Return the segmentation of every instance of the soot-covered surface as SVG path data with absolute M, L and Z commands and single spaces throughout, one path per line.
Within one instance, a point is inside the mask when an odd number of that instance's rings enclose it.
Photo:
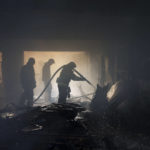
M 122 81 L 118 83 L 117 82 L 118 88 L 112 99 L 108 101 L 107 96 L 107 92 L 111 86 L 101 87 L 97 85 L 97 90 L 93 98 L 90 106 L 91 110 L 85 108 L 78 104 L 69 103 L 65 104 L 52 104 L 44 107 L 26 108 L 13 108 L 14 106 L 9 107 L 1 112 L 0 125 L 0 149 L 7 150 L 76 150 L 135 150 L 139 149 L 142 150 L 146 150 L 150 149 L 150 143 L 149 145 L 150 135 L 150 129 L 149 131 L 150 124 L 148 119 L 149 113 L 148 109 L 142 105 L 135 105 L 143 102 L 148 105 L 148 97 L 142 89 L 137 82 L 132 82 Z M 130 83 L 130 89 L 127 87 Z

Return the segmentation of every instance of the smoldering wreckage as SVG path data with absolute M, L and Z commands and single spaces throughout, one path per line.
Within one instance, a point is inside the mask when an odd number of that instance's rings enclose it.
M 85 95 L 78 99 L 78 103 L 74 104 L 69 98 L 66 104 L 52 104 L 44 107 L 22 108 L 18 107 L 13 104 L 8 104 L 0 113 L 0 140 L 0 149 L 5 150 L 75 150 L 142 150 L 146 150 L 150 149 L 150 145 L 149 143 L 150 137 L 148 136 L 150 124 L 149 115 L 150 117 L 150 101 L 149 103 L 150 96 L 147 89 L 142 87 L 141 82 L 136 80 L 121 80 L 111 85 L 107 85 L 103 87 L 97 85 L 97 89 L 96 89 L 92 99 L 85 102 L 79 101 L 89 96 Z

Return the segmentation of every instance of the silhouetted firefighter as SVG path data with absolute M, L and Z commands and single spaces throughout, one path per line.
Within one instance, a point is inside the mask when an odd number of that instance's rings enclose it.
M 69 62 L 71 63 L 64 65 L 59 77 L 57 79 L 59 94 L 59 95 L 58 103 L 66 103 L 66 98 L 69 97 L 70 97 L 70 93 L 71 91 L 69 85 L 69 84 L 71 80 L 78 81 L 85 81 L 85 79 L 77 76 L 74 74 L 73 70 L 76 66 L 77 65 L 73 62 Z
M 44 86 L 46 86 L 51 77 L 51 68 L 50 68 L 52 64 L 56 63 L 55 62 L 54 59 L 49 59 L 44 65 L 42 69 L 42 80 L 44 84 Z M 45 92 L 45 100 L 49 100 L 50 102 L 51 98 L 52 84 L 50 83 L 46 91 Z
M 33 105 L 33 89 L 36 87 L 35 74 L 33 65 L 35 64 L 35 59 L 33 58 L 29 58 L 29 59 L 26 65 L 24 65 L 21 69 L 20 77 L 21 79 L 21 84 L 24 91 L 21 97 L 21 104 L 24 105 L 26 104 L 24 103 L 28 104 L 26 105 L 32 107 Z

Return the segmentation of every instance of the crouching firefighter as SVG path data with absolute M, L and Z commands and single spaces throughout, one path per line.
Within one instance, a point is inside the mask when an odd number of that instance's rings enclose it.
M 76 66 L 77 65 L 73 62 L 71 62 L 69 63 L 65 65 L 64 65 L 59 77 L 58 76 L 57 81 L 59 93 L 58 103 L 66 103 L 66 98 L 68 97 L 69 99 L 70 95 L 71 89 L 70 90 L 69 84 L 71 80 L 78 81 L 85 81 L 85 79 L 81 77 L 76 76 L 73 71 L 73 70 Z

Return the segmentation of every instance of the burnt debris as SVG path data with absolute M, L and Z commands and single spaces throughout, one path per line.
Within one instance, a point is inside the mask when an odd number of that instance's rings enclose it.
M 139 149 L 146 149 L 150 147 L 149 142 L 149 135 L 148 137 L 150 122 L 148 119 L 150 113 L 149 110 L 149 106 L 148 95 L 146 96 L 144 91 L 140 85 L 137 81 L 120 81 L 115 83 L 115 89 L 112 97 L 108 98 L 108 93 L 114 85 L 109 85 L 101 87 L 97 84 L 97 89 L 94 95 L 89 109 L 83 107 L 82 103 L 78 104 L 69 103 L 63 104 L 52 104 L 47 106 L 41 107 L 27 107 L 21 108 L 11 104 L 1 111 L 0 124 L 0 130 L 1 134 L 0 139 L 0 148 L 4 150 L 6 149 L 15 150 L 23 149 L 24 150 L 67 150 L 115 150 L 124 149 L 122 150 Z

